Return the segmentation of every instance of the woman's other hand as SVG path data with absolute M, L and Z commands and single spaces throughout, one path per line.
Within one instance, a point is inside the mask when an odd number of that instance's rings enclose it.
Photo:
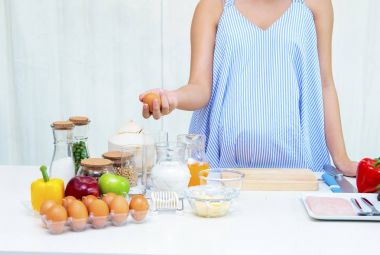
M 338 169 L 342 171 L 345 176 L 355 177 L 357 173 L 358 162 L 352 161 L 348 158 L 347 159 L 336 163 L 335 164 Z

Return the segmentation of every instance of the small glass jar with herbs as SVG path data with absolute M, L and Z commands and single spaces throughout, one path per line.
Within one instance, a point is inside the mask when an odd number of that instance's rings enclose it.
M 75 125 L 75 127 L 73 133 L 73 137 L 72 150 L 75 167 L 75 172 L 77 173 L 80 167 L 81 161 L 81 160 L 86 159 L 90 157 L 89 153 L 88 144 L 88 137 L 89 125 L 90 121 L 88 117 L 84 116 L 73 116 L 68 119 Z

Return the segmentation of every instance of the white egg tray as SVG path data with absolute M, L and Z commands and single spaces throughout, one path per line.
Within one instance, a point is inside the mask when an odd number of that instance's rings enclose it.
M 111 213 L 107 216 L 100 217 L 96 217 L 91 214 L 87 219 L 74 219 L 69 217 L 67 221 L 54 222 L 47 219 L 45 215 L 42 215 L 41 218 L 43 226 L 47 229 L 50 234 L 60 234 L 69 231 L 80 232 L 91 228 L 96 229 L 100 229 L 104 228 L 108 226 L 123 226 L 127 224 L 128 218 L 131 214 L 133 223 L 140 223 L 144 222 L 149 211 L 139 211 L 131 210 L 126 214 L 117 214 Z

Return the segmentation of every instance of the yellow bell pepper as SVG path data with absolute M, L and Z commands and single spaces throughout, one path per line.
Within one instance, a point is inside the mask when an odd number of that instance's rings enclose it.
M 31 185 L 31 200 L 32 206 L 34 210 L 39 212 L 42 203 L 47 200 L 54 200 L 58 204 L 62 204 L 62 200 L 64 196 L 64 180 L 56 178 L 50 179 L 48 175 L 46 166 L 41 166 L 40 171 L 42 172 L 43 178 L 35 180 Z

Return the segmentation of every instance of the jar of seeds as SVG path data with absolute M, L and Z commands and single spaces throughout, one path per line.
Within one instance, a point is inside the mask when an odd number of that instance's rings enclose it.
M 119 151 L 111 151 L 103 154 L 103 158 L 111 160 L 113 162 L 113 166 L 116 174 L 124 177 L 128 179 L 130 184 L 130 187 L 134 187 L 137 185 L 138 175 L 138 174 L 134 160 L 133 153 L 127 151 L 123 152 Z

